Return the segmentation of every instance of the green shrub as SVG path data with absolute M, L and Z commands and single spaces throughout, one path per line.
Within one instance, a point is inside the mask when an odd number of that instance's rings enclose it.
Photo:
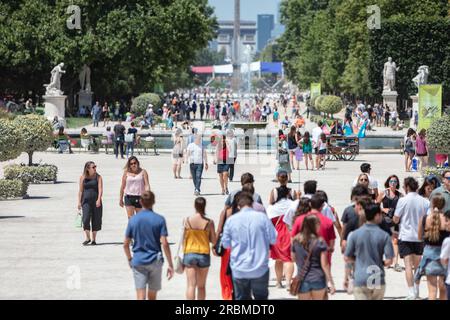
M 427 139 L 428 147 L 434 150 L 438 153 L 445 154 L 450 154 L 450 115 L 446 115 L 441 118 L 434 120 L 427 131 Z
M 21 180 L 16 179 L 14 180 L 0 179 L 0 199 L 3 200 L 10 199 L 21 198 L 25 197 L 27 193 L 28 185 L 27 183 Z
M 316 108 L 317 110 L 326 114 L 335 114 L 339 112 L 343 109 L 344 105 L 342 100 L 340 97 L 336 96 L 326 96 L 320 100 L 320 104 L 317 109 L 317 106 Z
M 24 142 L 21 135 L 19 131 L 12 121 L 5 119 L 0 119 L 0 161 L 5 161 L 17 158 L 24 150 Z
M 47 165 L 47 164 L 35 166 L 30 166 L 20 165 L 14 164 L 16 165 L 11 165 L 5 166 L 4 171 L 4 176 L 6 179 L 13 180 L 18 179 L 23 181 L 29 184 L 38 184 L 42 182 L 56 182 L 58 169 L 55 165 Z
M 53 133 L 53 128 L 51 124 L 45 117 L 33 114 L 31 115 L 17 116 L 19 117 L 15 118 L 14 123 L 17 127 L 21 134 L 25 144 L 24 151 L 28 154 L 29 158 L 29 165 L 32 166 L 32 157 L 34 152 L 47 150 L 52 144 L 54 140 Z
M 145 93 L 133 99 L 131 109 L 131 111 L 135 113 L 136 116 L 140 116 L 145 115 L 147 109 L 149 104 L 152 104 L 154 107 L 154 111 L 160 107 L 161 105 L 161 101 L 160 97 L 156 94 L 152 93 Z
M 321 105 L 323 102 L 326 96 L 322 95 L 321 95 L 317 97 L 315 97 L 314 102 L 314 107 L 316 110 L 320 110 L 321 106 Z

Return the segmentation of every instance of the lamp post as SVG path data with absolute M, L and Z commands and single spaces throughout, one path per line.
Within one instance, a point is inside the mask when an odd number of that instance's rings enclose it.
M 240 0 L 234 0 L 234 26 L 233 47 L 234 45 L 232 58 L 233 70 L 233 74 L 232 87 L 233 91 L 238 92 L 240 89 L 240 63 L 239 59 L 240 39 Z

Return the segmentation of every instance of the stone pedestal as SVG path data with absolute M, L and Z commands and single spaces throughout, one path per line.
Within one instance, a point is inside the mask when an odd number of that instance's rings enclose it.
M 395 91 L 383 91 L 382 95 L 383 97 L 383 105 L 386 106 L 386 105 L 389 106 L 390 110 L 397 110 L 397 101 L 398 93 Z
M 417 126 L 414 126 L 414 116 L 416 111 L 419 112 L 419 99 L 418 95 L 416 95 L 409 97 L 411 98 L 413 103 L 412 114 L 411 122 L 410 126 L 415 128 Z
M 44 100 L 45 112 L 45 116 L 48 120 L 53 121 L 54 117 L 57 116 L 60 122 L 61 123 L 65 126 L 66 126 L 65 115 L 65 109 L 67 96 L 63 95 L 59 96 L 43 96 Z
M 77 94 L 78 100 L 78 104 L 77 102 L 78 111 L 81 106 L 84 106 L 90 109 L 93 105 L 92 100 L 93 92 L 81 91 Z

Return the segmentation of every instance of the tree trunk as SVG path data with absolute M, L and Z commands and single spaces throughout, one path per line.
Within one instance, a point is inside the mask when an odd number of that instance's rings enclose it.
M 29 161 L 28 165 L 31 166 L 33 165 L 32 159 L 33 155 L 33 152 L 28 152 Z

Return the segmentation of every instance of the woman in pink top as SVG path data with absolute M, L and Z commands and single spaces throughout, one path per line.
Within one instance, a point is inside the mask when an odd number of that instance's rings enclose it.
M 139 212 L 142 208 L 140 204 L 140 197 L 144 191 L 150 191 L 150 188 L 148 174 L 146 170 L 141 168 L 138 160 L 134 155 L 128 159 L 122 179 L 120 191 L 120 208 L 125 206 L 127 213 L 129 219 L 135 214 Z
M 420 165 L 419 170 L 422 171 L 423 166 L 427 166 L 428 160 L 428 152 L 426 138 L 426 129 L 422 129 L 416 139 L 416 155 L 419 157 L 420 161 Z

